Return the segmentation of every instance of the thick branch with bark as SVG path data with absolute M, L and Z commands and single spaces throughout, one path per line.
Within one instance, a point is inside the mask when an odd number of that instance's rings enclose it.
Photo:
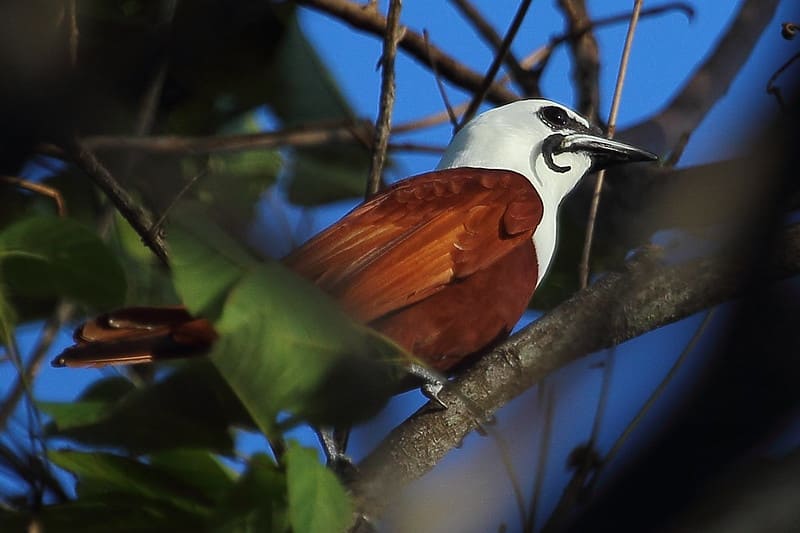
M 612 346 L 736 297 L 742 289 L 751 265 L 748 256 L 725 254 L 696 260 L 675 266 L 660 266 L 648 253 L 630 262 L 624 272 L 612 273 L 578 294 L 482 358 L 441 394 L 449 409 L 435 410 L 425 406 L 393 431 L 360 466 L 361 474 L 351 486 L 359 511 L 370 517 L 378 516 L 385 506 L 402 487 L 427 472 L 448 452 L 457 446 L 469 432 L 477 427 L 477 418 L 488 418 L 498 409 L 558 368 L 589 353 Z M 793 226 L 782 235 L 770 260 L 768 271 L 772 279 L 781 279 L 800 271 L 800 226 Z

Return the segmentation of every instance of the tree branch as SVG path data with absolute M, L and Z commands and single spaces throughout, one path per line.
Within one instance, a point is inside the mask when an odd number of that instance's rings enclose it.
M 394 430 L 360 465 L 361 476 L 350 486 L 359 510 L 369 517 L 376 517 L 399 489 L 428 471 L 448 452 L 459 445 L 466 434 L 476 428 L 476 416 L 488 416 L 556 369 L 586 354 L 615 345 L 733 298 L 740 292 L 750 270 L 750 257 L 729 253 L 696 260 L 675 266 L 657 266 L 652 258 L 640 257 L 630 262 L 624 272 L 609 274 L 587 289 L 580 292 L 479 360 L 441 394 L 449 409 L 435 410 L 425 406 Z M 795 225 L 783 233 L 769 262 L 770 279 L 781 279 L 800 271 L 800 225 Z
M 144 151 L 152 153 L 170 153 L 205 154 L 215 152 L 229 152 L 290 146 L 300 147 L 339 143 L 349 143 L 360 138 L 371 138 L 374 132 L 373 125 L 366 120 L 344 122 L 339 120 L 308 124 L 276 131 L 234 135 L 186 136 L 168 135 L 152 136 L 95 135 L 82 138 L 81 142 L 87 149 L 96 150 L 112 149 L 117 150 Z
M 641 123 L 619 132 L 619 139 L 637 142 L 657 153 L 668 153 L 696 128 L 719 99 L 725 95 L 736 76 L 751 55 L 759 38 L 776 11 L 780 0 L 745 0 L 733 22 L 714 50 L 663 111 Z
M 617 118 L 633 40 L 638 22 L 642 4 L 642 0 L 635 0 L 634 7 L 622 52 L 608 123 L 607 136 L 612 139 L 616 130 Z M 585 288 L 588 284 L 590 256 L 594 231 L 604 179 L 606 172 L 603 168 L 597 175 L 588 217 L 584 244 L 579 269 L 580 288 Z M 596 106 L 593 111 L 597 113 Z
M 442 77 L 462 88 L 472 92 L 478 91 L 484 79 L 483 75 L 472 70 L 432 44 L 426 46 L 425 40 L 421 34 L 407 29 L 398 45 L 426 68 L 430 68 L 430 63 L 435 62 Z M 387 21 L 380 13 L 348 0 L 296 0 L 297 3 L 328 14 L 341 20 L 353 27 L 380 36 L 386 35 Z M 493 84 L 486 93 L 486 99 L 497 105 L 508 103 L 519 98 L 514 92 L 501 84 Z
M 496 54 L 501 48 L 503 39 L 474 5 L 468 0 L 450 0 L 468 20 L 483 39 L 493 48 Z M 504 62 L 512 79 L 516 82 L 526 95 L 532 96 L 540 94 L 537 78 L 534 74 L 523 67 L 512 51 L 508 50 L 505 55 Z
M 487 96 L 502 63 L 513 41 L 530 6 L 532 0 L 522 0 L 519 6 L 500 46 L 497 50 L 494 59 L 487 72 L 481 84 L 472 99 L 459 124 L 459 129 L 472 119 L 483 101 Z
M 74 159 L 82 169 L 108 197 L 120 213 L 139 235 L 143 242 L 161 261 L 164 265 L 168 265 L 168 257 L 163 235 L 156 227 L 153 215 L 133 199 L 116 179 L 97 158 L 94 153 L 79 141 L 75 140 L 72 149 Z
M 403 30 L 399 24 L 402 0 L 391 0 L 387 20 L 387 31 L 384 38 L 383 51 L 380 62 L 382 73 L 381 91 L 378 115 L 375 126 L 375 134 L 365 196 L 367 198 L 377 193 L 380 189 L 382 172 L 386 156 L 391 128 L 391 120 L 395 97 L 395 59 L 398 41 L 402 36 Z
M 597 42 L 591 30 L 591 22 L 584 0 L 559 0 L 558 4 L 562 10 L 567 21 L 567 28 L 568 42 L 574 58 L 573 73 L 573 79 L 579 96 L 578 107 L 579 112 L 594 122 L 598 116 L 599 100 L 599 76 L 600 62 Z

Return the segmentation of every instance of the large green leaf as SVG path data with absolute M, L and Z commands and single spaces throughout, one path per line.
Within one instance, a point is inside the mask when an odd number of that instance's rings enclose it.
M 216 502 L 222 501 L 234 486 L 236 474 L 227 467 L 214 455 L 207 450 L 197 449 L 176 449 L 165 451 L 150 455 L 149 460 L 150 465 L 187 485 L 196 489 Z
M 247 470 L 237 481 L 234 487 L 228 492 L 223 501 L 217 508 L 209 521 L 215 531 L 230 533 L 241 533 L 280 532 L 289 531 L 285 475 L 279 470 L 269 457 L 258 453 L 250 459 Z
M 242 276 L 245 269 L 254 268 L 257 262 L 211 221 L 205 210 L 196 204 L 187 204 L 177 210 L 173 224 L 170 228 L 170 238 L 171 262 L 174 285 L 184 303 L 192 313 L 212 318 L 216 317 L 225 297 L 230 289 Z
M 294 533 L 324 533 L 345 531 L 346 527 L 350 522 L 353 508 L 348 495 L 332 471 L 321 464 L 315 450 L 301 447 L 295 443 L 291 443 L 285 457 L 288 489 L 290 522 Z
M 36 512 L 35 516 L 27 513 L 0 512 L 0 530 L 5 532 L 30 531 L 29 525 L 35 522 L 41 530 L 50 533 L 106 533 L 110 531 L 117 533 L 139 533 L 153 531 L 187 532 L 192 531 L 202 531 L 207 521 L 205 515 L 187 512 L 176 508 L 168 502 L 140 497 L 117 497 L 110 495 L 99 499 L 74 501 L 62 504 L 44 506 Z
M 52 463 L 78 476 L 78 498 L 89 500 L 96 499 L 101 501 L 110 495 L 145 498 L 151 500 L 169 502 L 173 507 L 194 513 L 205 513 L 213 505 L 214 499 L 195 485 L 158 467 L 125 457 L 101 452 L 81 452 L 65 450 L 47 452 Z
M 131 390 L 117 397 L 109 396 L 101 398 L 91 392 L 100 386 L 93 387 L 77 401 L 66 403 L 41 403 L 40 408 L 54 419 L 48 430 L 48 434 L 92 446 L 112 446 L 122 448 L 133 454 L 142 454 L 182 448 L 202 448 L 225 454 L 233 454 L 232 425 L 252 427 L 250 420 L 238 400 L 213 366 L 208 361 L 192 361 L 154 384 Z
M 213 317 L 221 310 L 216 326 L 220 336 L 213 349 L 212 360 L 263 432 L 272 432 L 277 413 L 285 411 L 314 423 L 352 422 L 372 415 L 381 407 L 391 393 L 397 366 L 392 364 L 406 357 L 395 345 L 347 318 L 330 298 L 308 283 L 274 262 L 258 263 L 211 223 L 206 216 L 189 210 L 183 212 L 171 234 L 174 280 L 179 293 L 193 312 Z
M 69 219 L 42 216 L 26 218 L 4 229 L 0 234 L 0 277 L 14 296 L 36 299 L 63 297 L 97 308 L 106 308 L 122 305 L 125 295 L 125 280 L 123 271 L 118 261 L 96 234 L 81 224 Z
M 386 355 L 382 340 L 354 324 L 342 314 L 332 301 L 312 286 L 275 264 L 266 264 L 246 275 L 231 291 L 217 326 L 221 336 L 212 353 L 212 360 L 235 391 L 262 430 L 269 431 L 278 411 L 286 411 L 317 423 L 353 422 L 375 414 L 393 392 L 392 367 L 380 357 Z

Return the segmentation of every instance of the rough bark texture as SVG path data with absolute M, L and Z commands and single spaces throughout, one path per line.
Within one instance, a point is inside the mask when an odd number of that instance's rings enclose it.
M 723 254 L 674 266 L 660 266 L 652 254 L 645 254 L 631 261 L 624 272 L 609 274 L 595 284 L 575 296 L 482 358 L 441 394 L 449 409 L 442 411 L 424 407 L 393 431 L 360 466 L 361 474 L 351 486 L 360 511 L 369 517 L 376 516 L 399 489 L 428 471 L 448 452 L 459 445 L 466 434 L 476 428 L 478 418 L 488 418 L 499 408 L 556 369 L 591 352 L 612 346 L 735 297 L 742 287 L 751 265 L 748 257 L 740 252 Z M 769 264 L 770 278 L 781 279 L 800 270 L 800 226 L 794 226 L 783 234 Z

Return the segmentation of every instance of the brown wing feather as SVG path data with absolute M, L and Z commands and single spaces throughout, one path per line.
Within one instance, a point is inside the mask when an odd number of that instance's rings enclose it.
M 542 202 L 526 178 L 512 171 L 461 168 L 430 172 L 399 183 L 359 207 L 286 258 L 285 264 L 339 299 L 344 308 L 356 318 L 374 325 L 409 349 L 419 349 L 423 357 L 445 357 L 437 366 L 450 366 L 470 346 L 506 333 L 521 313 L 536 284 L 536 259 L 530 239 L 542 216 Z M 95 366 L 137 363 L 204 353 L 218 336 L 209 321 L 192 317 L 184 307 L 164 308 L 131 308 L 104 315 L 83 325 L 75 333 L 76 345 L 64 351 L 53 363 L 57 366 Z M 471 309 L 446 309 L 454 301 L 486 310 L 491 324 L 482 332 L 471 341 L 471 333 L 461 336 L 461 344 L 450 342 L 460 330 L 457 323 L 459 312 L 480 316 Z M 499 277 L 515 276 L 526 281 L 509 288 L 510 294 L 483 294 Z M 411 330 L 424 332 L 425 338 L 408 336 Z M 423 327 L 413 323 L 432 317 Z M 445 354 L 441 348 L 449 341 L 452 345 Z
M 73 337 L 76 344 L 63 352 L 52 362 L 56 366 L 83 367 L 97 367 L 109 364 L 131 364 L 151 362 L 160 359 L 183 357 L 205 353 L 218 336 L 209 320 L 194 318 L 184 307 L 153 308 L 138 307 L 124 309 L 103 315 L 85 323 L 75 330 Z
M 311 280 L 336 297 L 347 311 L 360 320 L 368 322 L 431 296 L 455 280 L 464 278 L 496 261 L 522 243 L 528 243 L 542 216 L 542 201 L 526 178 L 514 171 L 458 168 L 431 172 L 403 181 L 353 211 L 339 222 L 310 241 L 285 259 L 287 266 Z

